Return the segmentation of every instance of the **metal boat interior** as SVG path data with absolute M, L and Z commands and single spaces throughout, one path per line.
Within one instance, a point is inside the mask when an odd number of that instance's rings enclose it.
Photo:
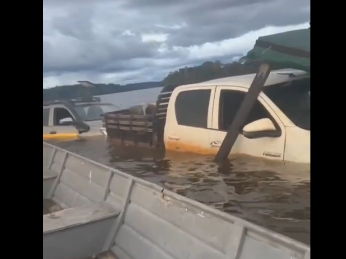
M 72 153 L 47 143 L 43 142 L 43 258 L 48 259 L 95 258 L 142 259 L 244 259 L 310 259 L 310 247 L 301 243 L 205 205 L 179 195 L 156 185 Z

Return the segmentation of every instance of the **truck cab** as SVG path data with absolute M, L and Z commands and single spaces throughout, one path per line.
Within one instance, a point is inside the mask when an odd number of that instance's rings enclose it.
M 85 136 L 89 136 L 102 135 L 102 115 L 107 112 L 117 111 L 118 107 L 112 104 L 106 103 L 100 103 L 100 99 L 93 99 L 88 101 L 79 100 L 53 101 L 44 103 L 43 108 L 43 139 L 75 139 L 80 137 L 80 135 Z
M 310 163 L 310 78 L 304 71 L 291 69 L 273 70 L 266 81 L 264 89 L 260 94 L 249 115 L 244 126 L 239 129 L 239 134 L 230 154 L 241 154 L 281 161 L 287 161 L 301 163 Z M 167 150 L 190 152 L 202 154 L 216 154 L 223 141 L 232 122 L 256 74 L 245 75 L 218 79 L 200 83 L 176 87 L 171 94 L 168 102 L 164 132 L 164 143 Z
M 91 129 L 88 125 L 84 124 L 82 120 L 74 110 L 68 104 L 60 103 L 55 103 L 57 104 L 45 105 L 43 107 L 43 140 L 58 139 L 74 139 L 79 138 L 79 134 L 87 132 Z

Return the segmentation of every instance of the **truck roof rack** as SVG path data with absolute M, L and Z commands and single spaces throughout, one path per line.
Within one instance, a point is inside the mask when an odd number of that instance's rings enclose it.
M 43 102 L 43 106 L 47 106 L 57 104 L 62 104 L 67 102 L 72 105 L 83 103 L 90 103 L 101 102 L 101 98 L 99 97 L 91 97 L 89 98 L 80 98 L 64 100 L 59 100 L 45 101 Z
M 56 104 L 60 104 L 68 102 L 69 104 L 73 106 L 76 104 L 86 103 L 101 102 L 101 101 L 100 97 L 93 97 L 90 92 L 90 88 L 98 87 L 95 84 L 89 81 L 76 81 L 87 90 L 85 92 L 83 95 L 83 97 L 74 99 L 62 100 L 43 101 L 43 106 L 46 106 Z

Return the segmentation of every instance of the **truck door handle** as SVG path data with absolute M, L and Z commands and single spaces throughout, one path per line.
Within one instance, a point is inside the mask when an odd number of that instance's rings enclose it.
M 54 131 L 51 131 L 50 134 L 56 134 L 58 132 Z
M 213 147 L 220 147 L 222 143 L 221 141 L 213 141 L 209 144 Z
M 169 139 L 178 140 L 181 138 L 177 136 L 172 135 L 174 136 L 168 136 Z

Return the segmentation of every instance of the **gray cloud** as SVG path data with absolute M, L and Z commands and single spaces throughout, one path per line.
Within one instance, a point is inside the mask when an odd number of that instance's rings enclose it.
M 164 74 L 158 70 L 166 72 L 170 69 L 203 61 L 203 57 L 192 56 L 188 48 L 195 45 L 201 45 L 238 37 L 251 31 L 255 31 L 269 25 L 274 26 L 283 26 L 302 23 L 310 20 L 309 0 L 264 0 L 260 1 L 252 0 L 202 0 L 196 1 L 174 0 L 120 0 L 116 1 L 106 0 L 43 0 L 43 77 L 50 78 L 55 75 L 62 78 L 65 73 L 80 73 L 93 75 L 105 73 L 120 73 L 138 71 L 138 77 L 142 73 L 148 73 L 153 74 L 152 79 Z M 229 59 L 242 53 L 234 52 L 221 57 L 221 59 Z M 165 34 L 167 38 L 155 41 L 153 34 Z M 152 40 L 144 40 L 146 35 L 152 36 Z
M 213 7 L 210 3 L 207 7 L 199 6 L 191 10 L 184 11 L 184 16 L 188 26 L 171 34 L 169 39 L 172 45 L 178 44 L 182 46 L 187 46 L 204 43 L 210 41 L 217 41 L 229 38 L 237 37 L 252 30 L 257 30 L 269 25 L 278 26 L 282 26 L 290 24 L 296 24 L 306 22 L 309 16 L 299 9 L 306 6 L 306 1 L 291 1 L 279 0 L 271 1 L 267 0 L 261 2 L 248 0 L 248 1 L 226 1 L 221 0 L 219 5 Z M 233 6 L 232 2 L 236 2 Z

